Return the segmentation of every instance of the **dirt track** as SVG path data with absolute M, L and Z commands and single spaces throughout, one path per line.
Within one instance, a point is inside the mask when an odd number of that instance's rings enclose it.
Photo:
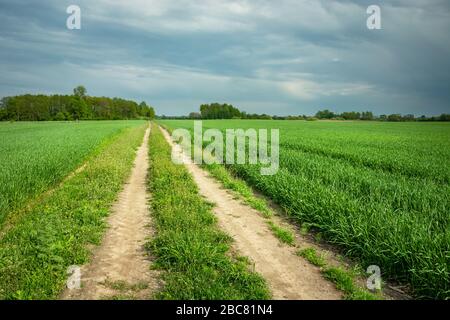
M 148 168 L 148 139 L 150 128 L 147 128 L 143 142 L 138 150 L 133 169 L 131 175 L 126 183 L 117 200 L 107 221 L 109 226 L 101 245 L 95 249 L 91 263 L 81 267 L 82 289 L 66 289 L 61 296 L 62 299 L 93 299 L 116 298 L 148 299 L 158 285 L 157 272 L 149 270 L 151 262 L 147 256 L 143 247 L 146 240 L 151 234 L 147 192 L 146 191 L 146 179 Z
M 95 249 L 91 263 L 81 267 L 82 289 L 66 289 L 61 296 L 62 299 L 96 299 L 115 298 L 148 299 L 161 286 L 157 271 L 150 270 L 151 262 L 147 256 L 143 247 L 147 237 L 151 236 L 150 219 L 146 187 L 146 178 L 148 166 L 148 141 L 149 129 L 147 129 L 143 143 L 138 151 L 131 175 L 119 196 L 107 221 L 109 226 L 101 245 Z M 265 278 L 271 290 L 274 299 L 340 299 L 343 295 L 335 289 L 334 285 L 323 279 L 318 269 L 303 259 L 295 255 L 295 248 L 282 244 L 271 232 L 264 219 L 258 212 L 237 200 L 201 168 L 189 161 L 186 166 L 199 187 L 200 192 L 207 200 L 216 204 L 214 211 L 218 218 L 220 227 L 228 234 L 234 238 L 234 248 L 240 254 L 249 258 L 254 265 L 255 270 Z M 173 146 L 170 136 L 163 130 L 166 140 Z
M 202 169 L 185 157 L 188 162 L 186 166 L 199 187 L 200 192 L 207 200 L 216 204 L 214 211 L 218 218 L 220 227 L 235 240 L 234 247 L 240 254 L 249 258 L 254 264 L 255 270 L 265 278 L 271 290 L 274 299 L 341 299 L 342 295 L 333 285 L 322 277 L 318 269 L 310 264 L 305 260 L 295 255 L 295 249 L 289 246 L 280 244 L 279 240 L 272 234 L 264 220 L 258 212 L 237 200 Z M 167 141 L 173 148 L 173 143 L 168 132 L 161 128 Z

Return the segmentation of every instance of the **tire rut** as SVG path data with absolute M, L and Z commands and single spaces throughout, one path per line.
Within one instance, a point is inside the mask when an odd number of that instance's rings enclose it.
M 160 286 L 158 272 L 150 269 L 151 261 L 144 248 L 145 243 L 152 233 L 150 225 L 151 221 L 149 210 L 146 182 L 148 167 L 148 141 L 150 128 L 146 128 L 143 142 L 138 150 L 131 174 L 112 209 L 111 213 L 107 219 L 108 228 L 100 246 L 93 250 L 93 256 L 90 263 L 81 267 L 81 279 L 82 287 L 78 289 L 67 289 L 61 294 L 61 299 L 91 300 L 98 299 L 149 299 L 156 289 Z

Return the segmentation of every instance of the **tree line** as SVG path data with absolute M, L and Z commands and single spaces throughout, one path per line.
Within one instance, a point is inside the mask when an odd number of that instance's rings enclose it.
M 152 106 L 148 106 L 144 101 L 139 104 L 133 101 L 119 98 L 97 97 L 88 96 L 86 90 L 83 86 L 78 86 L 73 91 L 73 95 L 34 95 L 28 94 L 9 97 L 5 97 L 0 100 L 0 120 L 19 121 L 49 121 L 54 120 L 58 121 L 67 120 L 108 120 L 131 119 L 147 118 L 151 119 L 155 117 L 155 112 Z
M 277 120 L 333 120 L 361 120 L 370 121 L 372 120 L 398 122 L 403 121 L 450 121 L 450 114 L 442 114 L 439 116 L 425 117 L 427 116 L 416 117 L 411 114 L 404 115 L 398 114 L 382 115 L 376 116 L 370 111 L 358 112 L 354 111 L 338 113 L 326 109 L 318 111 L 314 116 L 302 115 L 296 115 L 280 116 L 264 114 L 249 114 L 240 110 L 229 104 L 211 103 L 213 104 L 202 104 L 200 107 L 200 112 L 192 112 L 187 116 L 161 116 L 162 119 L 254 119 Z
M 326 109 L 324 110 L 318 111 L 315 116 L 316 118 L 321 119 L 332 119 L 353 120 L 374 120 L 375 118 L 372 112 L 371 111 L 361 112 L 353 112 L 355 111 L 348 112 L 344 112 L 340 114 L 335 113 Z
M 200 114 L 202 119 L 224 119 L 241 118 L 242 115 L 241 111 L 229 104 L 211 103 L 213 104 L 202 104 L 200 107 Z
M 372 112 L 368 111 L 364 112 L 351 112 L 335 113 L 327 109 L 316 112 L 315 118 L 320 119 L 348 120 L 370 120 L 389 121 L 393 122 L 410 121 L 450 121 L 450 114 L 441 114 L 440 116 L 436 116 L 428 117 L 424 115 L 417 117 L 412 114 L 401 115 L 403 114 L 391 114 L 387 115 L 383 114 L 378 116 L 374 116 Z

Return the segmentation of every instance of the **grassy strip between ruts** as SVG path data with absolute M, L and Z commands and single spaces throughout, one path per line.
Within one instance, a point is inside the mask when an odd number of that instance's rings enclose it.
M 154 125 L 150 137 L 150 152 L 149 187 L 152 194 L 152 214 L 156 231 L 155 237 L 147 246 L 156 257 L 155 267 L 166 271 L 163 275 L 165 285 L 162 291 L 157 294 L 157 298 L 166 299 L 266 299 L 270 298 L 269 291 L 263 278 L 255 272 L 250 271 L 247 259 L 237 256 L 230 251 L 231 238 L 219 230 L 216 219 L 209 204 L 199 195 L 197 186 L 184 166 L 176 165 L 171 161 L 171 151 L 160 130 Z
M 110 143 L 104 145 L 104 149 L 88 162 L 84 170 L 78 173 L 68 180 L 41 203 L 34 207 L 12 228 L 6 233 L 0 241 L 0 299 L 49 299 L 56 298 L 64 287 L 65 281 L 67 276 L 66 271 L 69 265 L 80 265 L 87 262 L 89 255 L 88 244 L 99 244 L 105 225 L 104 217 L 108 215 L 110 208 L 122 186 L 129 172 L 135 158 L 135 151 L 142 142 L 145 126 L 140 126 L 124 130 L 110 139 Z
M 314 265 L 320 268 L 321 271 L 325 278 L 333 282 L 339 290 L 343 291 L 345 299 L 350 300 L 377 300 L 382 299 L 382 296 L 378 294 L 373 294 L 364 289 L 360 288 L 355 281 L 356 275 L 342 267 L 329 266 L 324 257 L 318 254 L 314 248 L 306 248 L 298 251 L 298 255 L 304 258 Z

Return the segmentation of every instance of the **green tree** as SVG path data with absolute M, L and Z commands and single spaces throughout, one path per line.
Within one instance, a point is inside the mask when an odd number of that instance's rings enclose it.
M 197 112 L 191 112 L 188 117 L 191 119 L 199 119 L 201 118 L 201 114 Z
M 28 121 L 55 120 L 64 120 L 103 119 L 107 120 L 114 119 L 135 119 L 141 117 L 155 117 L 154 109 L 144 103 L 139 105 L 134 101 L 116 98 L 113 99 L 105 97 L 94 97 L 86 96 L 86 90 L 74 88 L 74 95 L 32 95 L 28 94 L 10 97 L 5 97 L 0 100 L 0 119 L 5 120 Z
M 59 111 L 54 117 L 54 120 L 57 121 L 63 121 L 67 118 L 66 117 L 63 112 Z
M 426 116 L 425 115 L 421 115 L 418 119 L 418 121 L 427 121 L 428 120 Z
M 139 115 L 143 117 L 147 117 L 148 115 L 149 108 L 147 104 L 145 104 L 147 103 L 143 101 L 139 104 L 138 111 Z
M 86 92 L 87 92 L 85 87 L 81 85 L 77 86 L 77 87 L 73 89 L 74 96 L 81 98 L 84 98 L 86 94 Z
M 346 120 L 359 120 L 361 118 L 361 114 L 359 112 L 355 112 L 351 111 L 353 112 L 345 112 L 340 115 L 340 116 Z
M 8 116 L 7 110 L 5 108 L 1 107 L 0 108 L 0 121 L 2 121 L 7 120 Z
M 364 112 L 362 112 L 361 119 L 362 120 L 373 120 L 374 118 L 374 116 L 372 112 L 368 111 Z
M 241 118 L 241 114 L 240 110 L 236 108 L 229 104 L 211 103 L 213 104 L 201 104 L 200 109 L 201 117 L 204 119 L 224 119 Z
M 148 118 L 152 120 L 155 118 L 155 111 L 153 107 L 149 107 L 148 114 Z
M 397 122 L 402 120 L 402 116 L 399 114 L 392 114 L 388 116 L 387 119 L 388 121 Z
M 85 101 L 79 97 L 75 95 L 70 101 L 68 111 L 72 116 L 72 118 L 76 120 L 89 119 L 90 117 L 90 111 Z
M 327 109 L 323 110 L 321 110 L 316 113 L 316 118 L 321 119 L 331 119 L 335 117 L 335 114 L 331 111 Z

